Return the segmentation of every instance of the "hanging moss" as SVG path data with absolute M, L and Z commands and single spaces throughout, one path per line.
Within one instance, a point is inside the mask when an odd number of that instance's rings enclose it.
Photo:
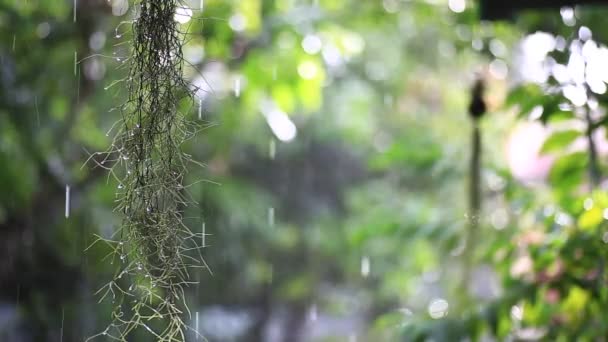
M 198 250 L 196 235 L 182 222 L 183 211 L 191 202 L 183 184 L 186 168 L 191 159 L 181 151 L 181 145 L 194 134 L 196 127 L 178 110 L 180 100 L 193 97 L 182 74 L 183 63 L 182 52 L 183 37 L 174 18 L 178 0 L 141 0 L 138 4 L 138 16 L 132 24 L 132 53 L 127 62 L 131 71 L 125 82 L 129 98 L 121 108 L 123 113 L 122 128 L 116 136 L 111 153 L 119 161 L 111 172 L 120 181 L 118 210 L 125 215 L 116 241 L 107 241 L 114 247 L 121 266 L 114 279 L 101 290 L 104 298 L 111 297 L 115 304 L 112 323 L 102 334 L 117 340 L 126 341 L 129 335 L 138 330 L 152 334 L 157 341 L 185 341 L 187 307 L 183 290 L 189 283 L 189 268 L 202 264 L 202 258 L 192 256 L 192 250 Z

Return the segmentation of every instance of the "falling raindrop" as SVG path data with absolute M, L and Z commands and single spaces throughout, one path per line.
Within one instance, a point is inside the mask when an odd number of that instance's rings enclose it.
M 202 224 L 202 235 L 201 239 L 202 239 L 201 243 L 202 243 L 201 247 L 206 247 L 206 225 L 204 221 Z
M 34 99 L 35 101 L 35 106 L 36 112 L 37 124 L 39 128 L 40 126 L 40 117 L 38 105 L 37 98 L 37 96 L 36 95 Z
M 369 257 L 365 256 L 361 258 L 361 263 L 360 270 L 361 274 L 364 278 L 368 277 L 371 269 L 371 266 Z
M 198 340 L 200 335 L 199 330 L 199 313 L 198 310 L 195 314 L 195 326 L 196 336 L 196 340 Z M 202 0 L 201 2 L 201 8 L 202 6 Z
M 276 143 L 274 138 L 271 138 L 269 142 L 269 156 L 271 160 L 274 160 L 276 155 Z
M 240 97 L 241 87 L 241 78 L 239 77 L 237 77 L 234 82 L 234 93 L 236 98 Z
M 203 6 L 204 8 L 203 4 L 204 6 L 204 1 L 202 0 L 200 0 L 199 9 L 201 11 L 203 11 Z
M 272 283 L 273 281 L 274 269 L 273 265 L 270 265 L 268 280 L 269 283 Z
M 15 51 L 16 41 L 16 35 L 13 35 L 12 51 L 14 52 Z
M 65 218 L 69 218 L 70 210 L 70 186 L 68 185 L 66 185 L 65 190 Z
M 268 223 L 270 227 L 274 227 L 275 217 L 275 212 L 273 207 L 269 207 L 268 210 L 267 219 L 268 217 Z
M 202 100 L 199 100 L 198 113 L 198 119 L 201 120 L 202 118 Z
M 74 0 L 73 3 L 73 22 L 75 23 L 77 19 L 77 0 Z
M 77 56 L 77 51 L 75 51 L 74 54 L 74 66 L 73 68 L 74 76 L 77 76 L 77 63 L 78 65 Z
M 318 311 L 317 306 L 316 304 L 312 304 L 309 310 L 309 319 L 311 322 L 315 322 L 318 318 Z
M 63 337 L 64 323 L 65 314 L 64 307 L 62 307 L 62 318 L 61 322 L 60 337 L 60 341 L 63 341 Z

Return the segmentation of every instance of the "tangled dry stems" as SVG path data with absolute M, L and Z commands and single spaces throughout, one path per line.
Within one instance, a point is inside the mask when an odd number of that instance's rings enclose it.
M 184 320 L 185 314 L 189 314 L 184 291 L 191 282 L 189 272 L 193 267 L 206 267 L 199 251 L 200 234 L 193 233 L 183 222 L 184 209 L 194 202 L 183 185 L 188 163 L 192 162 L 191 157 L 181 151 L 181 145 L 197 132 L 198 127 L 179 112 L 179 102 L 186 98 L 192 99 L 192 93 L 183 77 L 183 61 L 182 51 L 183 37 L 174 19 L 179 0 L 140 0 L 139 14 L 132 24 L 132 52 L 128 62 L 129 74 L 126 80 L 128 99 L 120 108 L 122 115 L 121 126 L 104 161 L 116 161 L 109 171 L 119 182 L 117 210 L 124 214 L 122 226 L 113 239 L 98 239 L 109 244 L 113 250 L 113 259 L 120 259 L 120 267 L 113 280 L 100 289 L 101 300 L 111 297 L 114 304 L 113 321 L 107 329 L 91 338 L 105 336 L 113 340 L 125 341 L 132 332 L 143 328 L 158 341 L 184 341 L 188 327 Z

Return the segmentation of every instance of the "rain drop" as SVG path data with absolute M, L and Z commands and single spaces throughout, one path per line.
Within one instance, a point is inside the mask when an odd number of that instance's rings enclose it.
M 200 335 L 199 330 L 199 313 L 198 310 L 195 314 L 195 326 L 196 336 L 196 340 L 198 340 Z M 201 4 L 202 6 L 202 2 L 201 0 Z
M 199 100 L 198 111 L 198 119 L 201 120 L 202 120 L 202 100 Z
M 269 207 L 271 208 L 268 208 L 267 219 L 268 219 L 268 223 L 270 227 L 274 227 L 275 219 L 275 211 L 273 207 Z
M 241 79 L 240 77 L 236 77 L 236 78 L 234 81 L 234 94 L 236 98 L 240 97 L 241 89 Z
M 312 304 L 309 310 L 309 314 L 308 314 L 310 322 L 315 322 L 318 318 L 318 310 L 316 304 Z
M 361 262 L 360 269 L 361 275 L 365 278 L 367 278 L 369 276 L 371 268 L 371 265 L 369 257 L 365 256 L 361 258 Z
M 69 218 L 70 210 L 70 186 L 68 185 L 66 185 L 65 190 L 65 218 Z
M 202 224 L 201 246 L 202 247 L 206 247 L 206 225 L 204 221 Z
M 276 143 L 274 139 L 272 137 L 269 142 L 269 156 L 271 160 L 274 160 L 276 155 Z
M 73 70 L 74 76 L 77 76 L 77 67 L 78 63 L 77 58 L 77 53 L 75 50 L 74 55 L 74 65 Z

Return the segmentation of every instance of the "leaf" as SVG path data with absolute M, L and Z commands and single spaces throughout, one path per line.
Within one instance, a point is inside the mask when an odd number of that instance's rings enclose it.
M 556 160 L 549 174 L 549 180 L 552 185 L 562 191 L 570 190 L 571 188 L 581 184 L 587 163 L 588 163 L 588 155 L 584 152 L 576 152 L 563 156 Z
M 538 85 L 532 84 L 526 84 L 513 89 L 508 95 L 505 103 L 509 107 L 517 105 L 520 110 L 520 115 L 527 115 L 535 106 L 543 104 L 543 100 L 544 94 L 542 90 Z
M 595 206 L 590 209 L 582 213 L 578 220 L 578 225 L 581 229 L 586 230 L 592 230 L 598 226 L 599 224 L 603 222 L 603 211 L 599 207 Z
M 567 147 L 575 141 L 581 134 L 581 132 L 576 130 L 565 130 L 554 133 L 546 140 L 541 148 L 540 153 L 543 154 L 560 151 Z

